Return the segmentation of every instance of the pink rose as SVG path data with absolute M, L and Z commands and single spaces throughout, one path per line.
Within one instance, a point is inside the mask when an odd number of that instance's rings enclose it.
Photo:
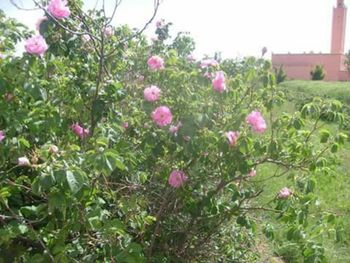
M 19 158 L 18 159 L 18 166 L 29 166 L 31 165 L 29 159 L 26 157 L 21 157 Z
M 170 185 L 175 188 L 179 188 L 181 186 L 186 182 L 188 178 L 184 172 L 179 170 L 173 170 L 170 175 L 168 181 L 169 185 Z
M 214 67 L 218 66 L 220 64 L 214 59 L 205 59 L 201 61 L 200 67 L 202 68 L 206 68 L 211 66 Z
M 285 187 L 281 189 L 278 194 L 278 198 L 282 199 L 286 199 L 290 197 L 292 195 L 292 191 L 289 188 Z
M 256 175 L 256 170 L 255 169 L 251 169 L 251 170 L 248 175 L 250 177 L 255 177 Z
M 69 17 L 71 13 L 68 6 L 67 5 L 67 0 L 51 0 L 48 6 L 48 11 L 51 15 L 57 19 L 69 18 L 67 17 Z
M 158 126 L 163 127 L 170 124 L 172 121 L 172 114 L 169 108 L 165 106 L 162 106 L 158 107 L 152 112 L 151 116 L 153 120 Z
M 29 53 L 35 55 L 41 56 L 47 51 L 48 47 L 44 38 L 40 35 L 36 35 L 26 40 L 25 46 L 25 50 Z
M 225 134 L 229 144 L 231 147 L 235 146 L 239 137 L 239 132 L 231 131 L 230 131 Z
M 161 93 L 161 91 L 157 86 L 153 85 L 144 89 L 144 99 L 149 102 L 153 102 L 157 101 L 160 97 Z
M 114 31 L 112 27 L 113 26 L 108 26 L 104 28 L 104 32 L 103 30 L 105 36 L 109 37 L 113 35 Z
M 150 69 L 154 71 L 161 69 L 165 68 L 164 67 L 164 61 L 161 57 L 157 56 L 152 56 L 148 59 L 147 63 Z
M 179 121 L 177 125 L 171 125 L 169 128 L 169 132 L 176 136 L 181 126 L 182 128 L 182 123 L 180 122 Z
M 266 129 L 266 123 L 264 119 L 259 111 L 252 111 L 246 118 L 246 122 L 250 125 L 255 132 L 259 133 L 263 133 Z
M 6 136 L 5 137 L 5 132 L 1 130 L 0 131 L 0 142 L 4 140 Z
M 225 77 L 223 72 L 221 71 L 217 72 L 215 77 L 212 81 L 213 87 L 214 90 L 219 92 L 221 93 L 226 90 Z
M 122 125 L 123 128 L 126 129 L 129 127 L 129 123 L 128 122 L 124 122 Z
M 44 16 L 40 18 L 39 18 L 36 23 L 35 26 L 37 31 L 40 31 L 40 27 L 42 22 L 47 20 L 47 18 L 48 17 Z
M 82 127 L 77 123 L 73 124 L 72 123 L 71 127 L 70 127 L 73 132 L 74 133 L 79 137 L 82 139 L 88 136 L 89 134 L 89 129 L 85 129 Z

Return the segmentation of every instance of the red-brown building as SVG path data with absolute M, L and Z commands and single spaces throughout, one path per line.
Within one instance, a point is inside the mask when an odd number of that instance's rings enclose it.
M 295 79 L 308 80 L 311 78 L 310 73 L 317 65 L 323 65 L 326 75 L 324 80 L 333 81 L 350 81 L 350 75 L 345 65 L 346 56 L 344 54 L 345 38 L 346 24 L 347 8 L 344 3 L 344 0 L 337 0 L 337 5 L 333 10 L 332 34 L 331 39 L 331 52 L 327 54 L 306 53 L 302 54 L 272 54 L 272 64 L 277 68 L 282 66 L 287 75 L 288 79 Z

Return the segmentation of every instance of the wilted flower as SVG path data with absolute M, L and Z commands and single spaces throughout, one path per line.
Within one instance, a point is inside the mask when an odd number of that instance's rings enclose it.
M 161 107 L 157 107 L 152 113 L 151 116 L 153 120 L 158 126 L 162 127 L 168 125 L 172 122 L 172 114 L 169 108 L 165 106 L 159 106 Z
M 282 199 L 286 199 L 290 197 L 292 195 L 292 191 L 289 188 L 285 187 L 281 189 L 278 194 L 278 197 Z
M 256 176 L 256 170 L 255 169 L 251 169 L 251 170 L 248 174 L 249 177 L 253 177 Z
M 156 22 L 156 27 L 160 29 L 164 27 L 165 25 L 165 20 L 163 19 L 159 20 Z
M 83 34 L 82 37 L 83 42 L 86 43 L 90 41 L 91 40 L 91 36 L 88 34 Z
M 224 73 L 221 71 L 217 72 L 215 77 L 212 81 L 213 87 L 214 90 L 219 92 L 221 93 L 226 90 L 225 77 Z
M 157 101 L 160 97 L 161 93 L 161 91 L 157 86 L 153 85 L 144 89 L 144 99 L 149 102 L 153 102 Z
M 113 30 L 112 26 L 108 26 L 104 28 L 104 35 L 108 37 L 112 36 L 114 31 Z
M 21 157 L 19 158 L 18 159 L 18 166 L 29 166 L 31 165 L 29 159 L 26 157 Z
M 165 68 L 164 67 L 164 61 L 161 57 L 157 56 L 152 56 L 148 59 L 147 63 L 150 69 L 155 71 L 161 69 Z
M 202 68 L 206 68 L 211 66 L 214 67 L 218 66 L 220 64 L 214 59 L 205 59 L 201 61 L 200 67 Z
M 239 137 L 239 132 L 234 131 L 230 131 L 225 134 L 229 144 L 231 147 L 235 146 Z
M 182 125 L 182 123 L 180 122 L 178 122 L 177 125 L 171 125 L 169 128 L 169 132 L 176 136 L 178 131 Z
M 264 119 L 259 111 L 252 111 L 246 118 L 246 122 L 250 125 L 255 132 L 259 133 L 263 133 L 266 129 L 266 123 Z
M 40 35 L 36 35 L 26 40 L 25 45 L 25 50 L 29 53 L 35 55 L 41 56 L 47 51 L 48 47 L 44 38 Z
M 69 8 L 67 5 L 67 0 L 51 0 L 48 6 L 48 11 L 51 15 L 57 19 L 61 19 L 69 17 L 71 13 Z
M 49 149 L 49 153 L 53 154 L 57 154 L 59 152 L 59 148 L 55 145 L 51 145 Z
M 261 52 L 262 54 L 262 58 L 267 52 L 268 51 L 266 47 L 263 47 Z
M 188 54 L 190 55 L 186 55 L 188 56 L 186 57 L 189 62 L 195 62 L 196 60 L 193 54 Z
M 186 182 L 188 178 L 184 172 L 180 170 L 173 170 L 170 175 L 168 181 L 168 182 L 171 186 L 175 188 L 179 188 L 181 186 Z

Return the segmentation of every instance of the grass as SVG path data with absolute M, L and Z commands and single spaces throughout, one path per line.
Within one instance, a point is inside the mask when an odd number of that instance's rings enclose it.
M 320 202 L 319 206 L 320 210 L 335 213 L 341 217 L 345 227 L 346 237 L 350 242 L 350 163 L 350 141 L 345 146 L 339 153 L 340 164 L 330 176 L 321 175 L 317 176 L 318 186 L 316 191 Z M 280 87 L 288 93 L 289 99 L 278 112 L 287 112 L 291 113 L 295 111 L 295 104 L 304 98 L 308 98 L 316 96 L 337 99 L 343 102 L 346 106 L 350 106 L 350 83 L 338 82 L 306 81 L 288 81 L 280 84 Z M 350 246 L 345 244 L 336 244 L 329 239 L 325 240 L 326 255 L 330 262 L 339 263 L 346 263 L 350 262 Z M 262 197 L 260 201 L 263 204 L 274 198 L 277 192 L 284 186 L 290 186 L 290 180 L 282 177 L 267 181 L 267 187 L 268 191 Z M 258 171 L 261 178 L 271 176 L 272 166 L 265 166 Z M 337 129 L 335 125 L 327 124 L 327 128 L 331 130 Z

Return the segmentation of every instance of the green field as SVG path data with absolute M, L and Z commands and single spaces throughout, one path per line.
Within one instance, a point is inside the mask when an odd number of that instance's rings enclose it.
M 350 262 L 350 229 L 350 142 L 347 142 L 339 153 L 339 166 L 329 176 L 317 175 L 317 193 L 319 197 L 319 203 L 318 207 L 319 211 L 325 211 L 336 214 L 339 219 L 344 223 L 345 235 L 348 242 L 335 244 L 330 238 L 324 238 L 327 258 L 333 263 L 346 263 Z M 305 99 L 318 96 L 323 97 L 338 99 L 346 106 L 350 106 L 350 83 L 338 82 L 304 81 L 288 81 L 280 84 L 280 87 L 286 92 L 288 100 L 278 111 L 291 113 L 295 111 L 297 105 Z M 268 189 L 260 201 L 264 202 L 273 199 L 279 189 L 291 183 L 285 178 L 281 177 L 269 182 Z M 259 171 L 259 175 L 264 178 L 271 175 L 271 167 L 264 167 Z M 276 253 L 278 250 L 277 244 L 270 244 L 270 249 Z M 327 124 L 327 129 L 338 129 L 335 125 L 331 124 Z M 272 262 L 277 261 L 270 257 L 267 261 Z M 290 263 L 295 261 L 286 261 Z M 273 220 L 273 215 L 270 219 Z M 348 133 L 348 131 L 343 132 Z

